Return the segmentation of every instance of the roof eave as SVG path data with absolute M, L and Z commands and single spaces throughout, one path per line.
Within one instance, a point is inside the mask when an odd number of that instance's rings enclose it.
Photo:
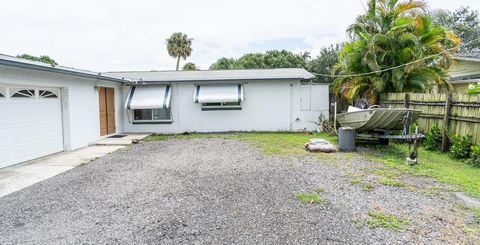
M 139 79 L 138 81 L 139 83 L 144 82 L 157 83 L 161 83 L 182 82 L 212 82 L 233 81 L 254 81 L 275 80 L 296 80 L 307 81 L 312 79 L 314 78 L 304 78 L 294 77 L 292 78 L 241 78 L 230 78 L 210 79 L 183 79 L 171 80 L 173 79 L 165 80 L 149 80 Z
M 67 75 L 103 80 L 117 82 L 133 82 L 133 80 L 108 75 L 104 75 L 100 73 L 88 72 L 76 71 L 78 70 L 68 68 L 53 66 L 33 64 L 22 62 L 12 60 L 0 59 L 0 65 L 8 66 L 33 70 L 40 71 L 52 72 Z
M 464 61 L 479 62 L 480 62 L 480 59 L 471 57 L 458 57 L 458 56 L 454 58 L 457 60 Z

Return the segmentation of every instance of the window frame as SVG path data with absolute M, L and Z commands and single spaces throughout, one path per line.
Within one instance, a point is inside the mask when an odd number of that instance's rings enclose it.
M 217 111 L 236 110 L 242 110 L 242 102 L 240 101 L 238 102 L 218 102 L 206 103 L 202 103 L 201 106 L 202 111 Z
M 172 124 L 173 122 L 172 111 L 170 107 L 168 108 L 160 108 L 142 109 L 132 109 L 133 117 L 132 124 Z M 137 110 L 150 110 L 151 117 L 152 119 L 150 120 L 139 120 L 135 119 L 135 111 Z M 159 109 L 168 110 L 168 112 L 170 119 L 168 119 L 154 120 L 153 118 L 155 109 Z
M 38 88 L 38 98 L 41 99 L 60 99 L 60 91 L 59 89 L 49 88 Z M 44 97 L 42 93 L 41 93 L 42 91 L 46 92 L 50 92 L 52 96 L 53 95 L 56 97 L 52 97 L 50 96 Z
M 26 87 L 20 88 L 22 87 L 12 87 L 8 89 L 10 90 L 9 97 L 11 99 L 36 99 L 38 98 L 38 94 L 37 89 L 33 88 Z M 33 95 L 31 94 L 28 96 L 23 96 L 17 97 L 15 96 L 18 92 L 20 95 L 26 95 L 25 93 L 19 93 L 20 91 L 24 91 L 22 90 L 31 91 L 33 91 Z M 28 92 L 30 93 L 32 92 Z

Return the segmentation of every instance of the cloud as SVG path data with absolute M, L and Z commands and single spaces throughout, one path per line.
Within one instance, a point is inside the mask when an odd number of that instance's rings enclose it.
M 285 49 L 295 51 L 310 51 L 314 56 L 321 47 L 346 40 L 345 30 L 354 20 L 356 16 L 364 11 L 360 0 L 246 0 L 240 1 L 202 0 L 179 0 L 175 1 L 157 0 L 139 0 L 135 1 L 117 0 L 93 0 L 71 1 L 54 0 L 36 1 L 19 0 L 4 2 L 0 11 L 0 30 L 2 34 L 2 45 L 0 52 L 13 55 L 24 53 L 30 53 L 35 55 L 46 54 L 54 58 L 61 64 L 98 71 L 129 70 L 175 69 L 175 59 L 168 56 L 165 47 L 165 40 L 171 33 L 179 31 L 186 33 L 194 39 L 192 56 L 186 61 L 193 62 L 205 69 L 220 57 L 237 57 L 249 52 L 260 52 L 272 49 Z M 454 2 L 447 0 L 431 0 L 432 8 L 457 8 L 461 5 L 469 5 L 475 8 L 480 8 L 480 3 L 475 0 L 459 0 Z

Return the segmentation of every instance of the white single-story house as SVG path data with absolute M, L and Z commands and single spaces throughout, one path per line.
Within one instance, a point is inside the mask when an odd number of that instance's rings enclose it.
M 321 114 L 328 116 L 329 103 L 328 84 L 311 84 L 312 74 L 303 69 L 270 69 L 266 70 L 232 70 L 210 71 L 161 71 L 139 72 L 113 72 L 108 74 L 118 77 L 126 78 L 136 81 L 136 84 L 125 84 L 123 91 L 125 106 L 124 120 L 123 124 L 125 132 L 147 132 L 166 133 L 201 132 L 248 131 L 289 131 L 314 130 Z
M 469 84 L 480 84 L 480 53 L 475 53 L 473 54 L 459 54 L 455 56 L 455 62 L 450 69 L 448 73 L 450 77 L 450 82 L 454 88 L 455 92 L 460 93 L 466 93 Z
M 228 71 L 185 71 L 119 72 L 101 73 L 35 62 L 0 54 L 0 133 L 2 137 L 0 144 L 0 168 L 62 151 L 69 151 L 85 147 L 103 138 L 122 133 L 133 133 L 138 132 L 166 134 L 188 132 L 259 131 L 292 131 L 315 130 L 320 114 L 328 117 L 329 101 L 327 84 L 315 84 L 310 81 L 314 76 L 303 69 L 232 70 Z

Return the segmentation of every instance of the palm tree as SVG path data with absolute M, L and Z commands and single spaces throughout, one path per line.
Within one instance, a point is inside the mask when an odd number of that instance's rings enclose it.
M 366 97 L 371 102 L 375 102 L 379 94 L 385 92 L 424 92 L 436 85 L 441 88 L 449 89 L 450 85 L 446 82 L 447 72 L 452 63 L 454 51 L 458 49 L 460 41 L 456 35 L 443 27 L 433 25 L 431 19 L 425 12 L 426 6 L 423 1 L 413 1 L 399 2 L 399 0 L 370 0 L 366 14 L 359 16 L 356 22 L 347 29 L 352 41 L 343 47 L 339 54 L 339 61 L 333 71 L 342 76 L 334 80 L 334 92 L 352 102 L 356 97 Z M 368 75 L 357 75 L 367 73 Z
M 188 38 L 186 34 L 180 32 L 176 32 L 171 35 L 167 40 L 166 38 L 167 48 L 168 52 L 170 56 L 175 58 L 177 59 L 176 68 L 177 72 L 179 70 L 180 58 L 186 59 L 187 57 L 191 55 L 192 49 L 191 47 L 193 39 L 189 38 Z

